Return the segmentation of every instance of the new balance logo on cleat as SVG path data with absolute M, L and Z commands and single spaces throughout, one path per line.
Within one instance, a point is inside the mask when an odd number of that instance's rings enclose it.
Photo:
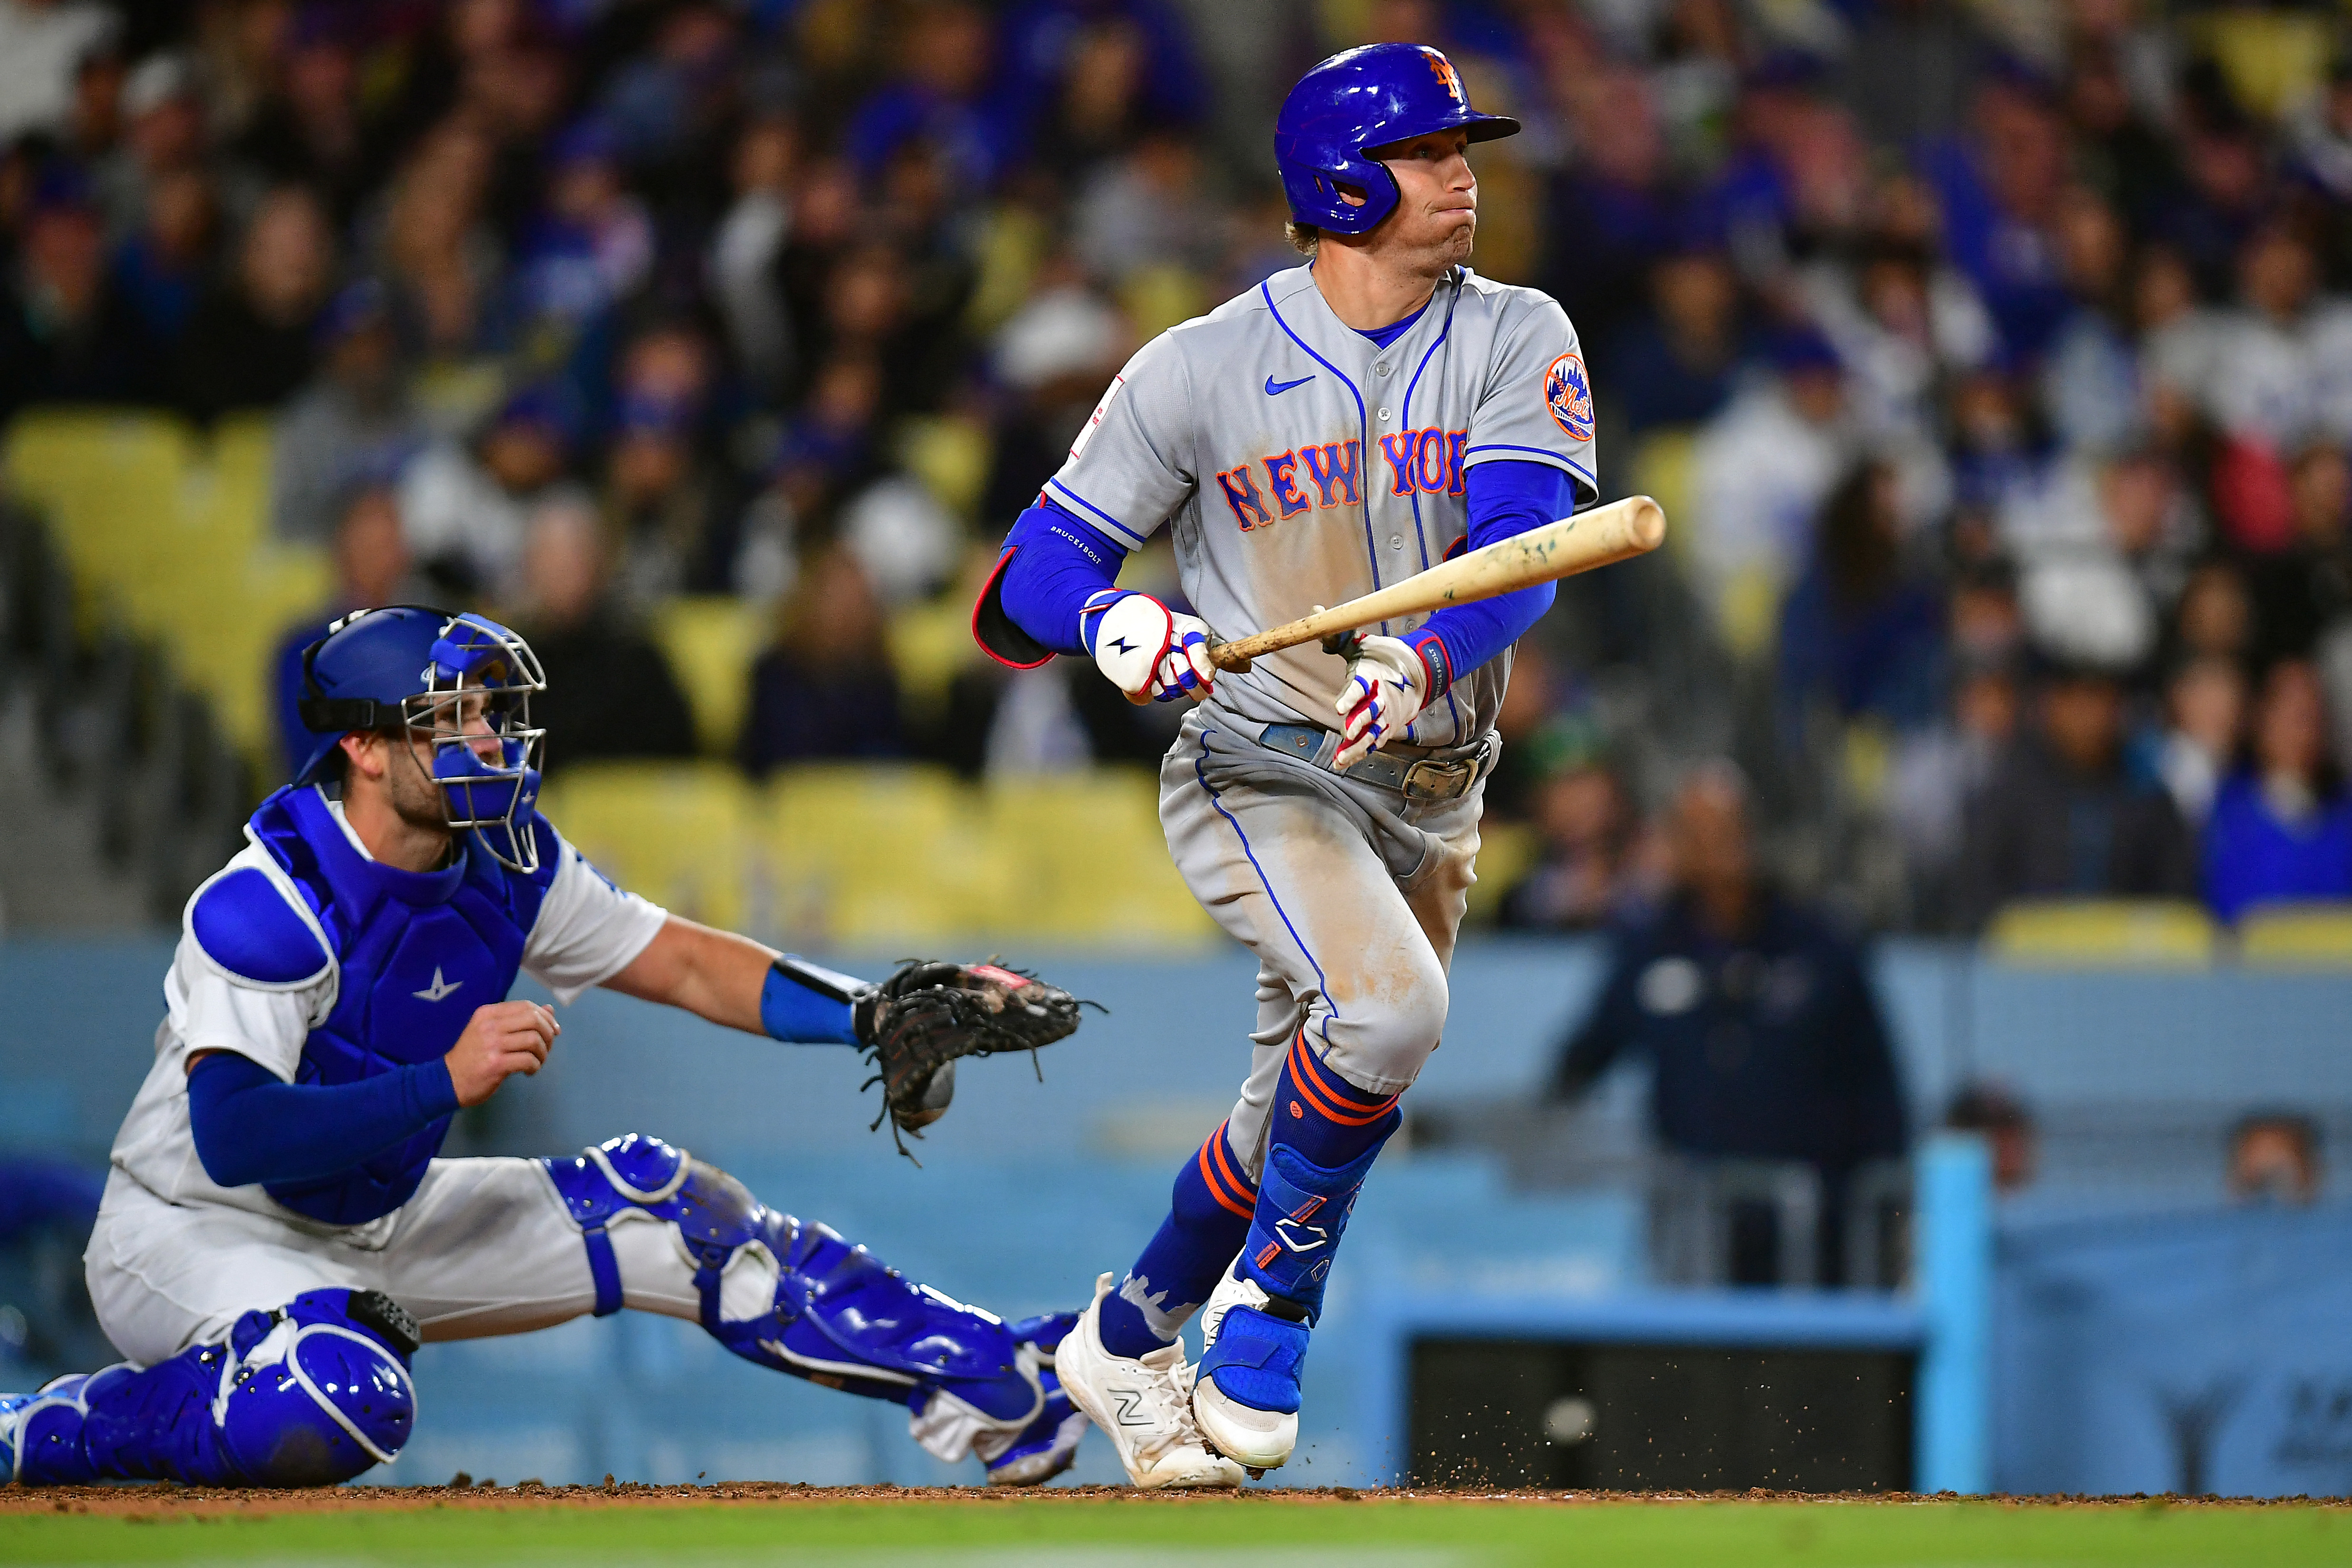
M 1137 1357 L 1113 1356 L 1101 1341 L 1100 1307 L 1111 1291 L 1112 1275 L 1104 1272 L 1097 1279 L 1094 1301 L 1055 1348 L 1054 1371 L 1063 1394 L 1108 1437 L 1131 1483 L 1144 1490 L 1239 1487 L 1244 1478 L 1239 1465 L 1207 1449 L 1192 1418 L 1192 1369 L 1184 1363 L 1181 1341 Z
M 436 1003 L 447 997 L 462 987 L 465 981 L 445 983 L 441 968 L 436 965 L 430 988 L 411 993 L 416 998 L 430 1002 Z

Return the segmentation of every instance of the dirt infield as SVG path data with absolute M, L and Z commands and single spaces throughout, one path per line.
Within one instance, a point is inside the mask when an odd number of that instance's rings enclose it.
M 1765 1490 L 1641 1492 L 1449 1489 L 1257 1488 L 1231 1492 L 1149 1492 L 1104 1485 L 1037 1489 L 844 1487 L 753 1481 L 663 1486 L 619 1481 L 599 1486 L 549 1486 L 531 1480 L 506 1486 L 460 1476 L 446 1486 L 349 1487 L 300 1490 L 191 1488 L 164 1484 L 37 1488 L 0 1486 L 0 1515 L 78 1514 L 133 1518 L 394 1513 L 424 1510 L 634 1510 L 729 1503 L 833 1505 L 844 1503 L 986 1507 L 1024 1502 L 1127 1502 L 1176 1508 L 1244 1508 L 1260 1505 L 1390 1506 L 1420 1502 L 1560 1508 L 1612 1505 L 1744 1502 L 1895 1506 L 1961 1501 L 1953 1494 L 1859 1492 L 1823 1494 Z M 1966 1500 L 1979 1507 L 2112 1511 L 2227 1510 L 2301 1507 L 2352 1513 L 2352 1498 L 2239 1499 L 2137 1495 L 2127 1497 L 2007 1496 Z

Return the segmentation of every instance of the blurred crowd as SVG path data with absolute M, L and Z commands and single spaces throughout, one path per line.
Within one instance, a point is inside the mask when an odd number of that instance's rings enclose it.
M 1570 929 L 1659 905 L 1671 878 L 1657 818 L 1690 760 L 1736 755 L 1788 877 L 1880 925 L 1970 931 L 2020 895 L 2200 897 L 2225 919 L 2265 900 L 2352 897 L 2352 68 L 2335 10 L 2122 0 L 0 0 L 0 418 L 39 402 L 166 406 L 197 422 L 274 414 L 273 531 L 333 549 L 342 603 L 461 599 L 502 612 L 534 639 L 551 677 L 552 760 L 692 751 L 691 702 L 655 627 L 679 595 L 731 596 L 775 613 L 741 702 L 746 768 L 825 758 L 926 757 L 978 775 L 1154 757 L 1167 734 L 1065 663 L 1015 676 L 968 654 L 908 670 L 898 628 L 950 616 L 1118 366 L 1142 340 L 1299 259 L 1284 245 L 1269 129 L 1289 80 L 1334 47 L 1393 37 L 1446 47 L 1480 107 L 1522 116 L 1528 133 L 1479 150 L 1481 271 L 1553 292 L 1576 320 L 1594 372 L 1604 491 L 1657 490 L 1674 511 L 1674 559 L 1570 592 L 1523 647 L 1492 809 L 1530 825 L 1537 852 L 1502 904 L 1508 924 Z M 1166 586 L 1165 549 L 1129 569 Z

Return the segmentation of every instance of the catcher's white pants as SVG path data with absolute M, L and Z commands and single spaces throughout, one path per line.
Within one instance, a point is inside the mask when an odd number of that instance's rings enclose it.
M 361 1227 L 337 1228 L 219 1205 L 167 1203 L 118 1168 L 110 1176 L 84 1264 L 100 1323 L 118 1350 L 134 1364 L 153 1364 L 192 1345 L 220 1341 L 245 1311 L 274 1309 L 315 1288 L 377 1288 L 412 1314 L 427 1342 L 513 1334 L 552 1326 L 592 1312 L 595 1294 L 581 1228 L 568 1214 L 542 1162 L 524 1157 L 434 1159 L 411 1199 L 395 1212 Z M 607 1226 L 627 1308 L 700 1322 L 694 1263 L 675 1224 L 633 1209 L 615 1216 Z M 942 1460 L 959 1461 L 998 1426 L 943 1394 L 909 1414 L 909 1433 Z M 778 1268 L 761 1248 L 740 1248 L 720 1274 L 721 1315 L 737 1321 L 754 1317 L 774 1305 Z
M 1259 746 L 1251 736 L 1232 731 L 1213 705 L 1189 714 L 1160 772 L 1160 817 L 1175 865 L 1203 908 L 1258 958 L 1257 1018 L 1251 1068 L 1227 1125 L 1229 1144 L 1255 1177 L 1262 1166 L 1269 1110 L 1290 1040 L 1304 1029 L 1308 1048 L 1354 1086 L 1382 1096 L 1406 1089 L 1439 1042 L 1449 1006 L 1446 973 L 1474 876 L 1484 784 L 1448 802 L 1413 803 L 1396 791 L 1344 779 Z
M 322 1288 L 380 1289 L 413 1314 L 428 1342 L 516 1333 L 558 1324 L 593 1311 L 594 1292 L 583 1239 L 540 1161 L 521 1157 L 433 1160 L 415 1195 L 399 1210 L 368 1225 L 341 1228 L 222 1206 L 170 1204 L 118 1169 L 110 1176 L 86 1258 L 88 1283 L 100 1324 L 118 1349 L 131 1361 L 151 1365 L 193 1344 L 218 1341 L 244 1311 L 278 1308 L 306 1291 Z M 698 1322 L 692 1265 L 672 1225 L 646 1217 L 646 1223 L 613 1223 L 610 1232 L 628 1307 Z M 773 1278 L 748 1249 L 737 1254 L 722 1280 L 722 1297 L 731 1313 L 749 1317 L 772 1298 Z

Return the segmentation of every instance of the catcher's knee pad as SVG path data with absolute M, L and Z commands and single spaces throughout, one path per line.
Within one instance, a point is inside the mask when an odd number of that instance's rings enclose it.
M 196 1485 L 301 1487 L 334 1485 L 394 1458 L 413 1430 L 417 1401 L 406 1363 L 419 1344 L 412 1319 L 381 1292 L 324 1290 L 306 1293 L 280 1309 L 243 1313 L 224 1343 L 195 1346 L 150 1368 L 119 1365 L 88 1376 L 61 1380 L 16 1413 L 16 1478 L 28 1482 L 70 1483 L 113 1479 L 169 1479 Z
M 694 1264 L 702 1326 L 731 1352 L 763 1365 L 867 1396 L 902 1401 L 919 1413 L 935 1394 L 959 1401 L 989 1427 L 1034 1418 L 1044 1398 L 1034 1360 L 1001 1320 L 909 1281 L 831 1229 L 764 1207 L 733 1176 L 656 1139 L 632 1134 L 586 1150 L 576 1159 L 544 1162 L 586 1242 L 599 1316 L 620 1309 L 624 1294 L 607 1227 L 625 1211 L 635 1210 L 674 1224 Z M 721 1285 L 730 1262 L 747 1250 L 772 1283 L 744 1315 L 729 1316 Z

